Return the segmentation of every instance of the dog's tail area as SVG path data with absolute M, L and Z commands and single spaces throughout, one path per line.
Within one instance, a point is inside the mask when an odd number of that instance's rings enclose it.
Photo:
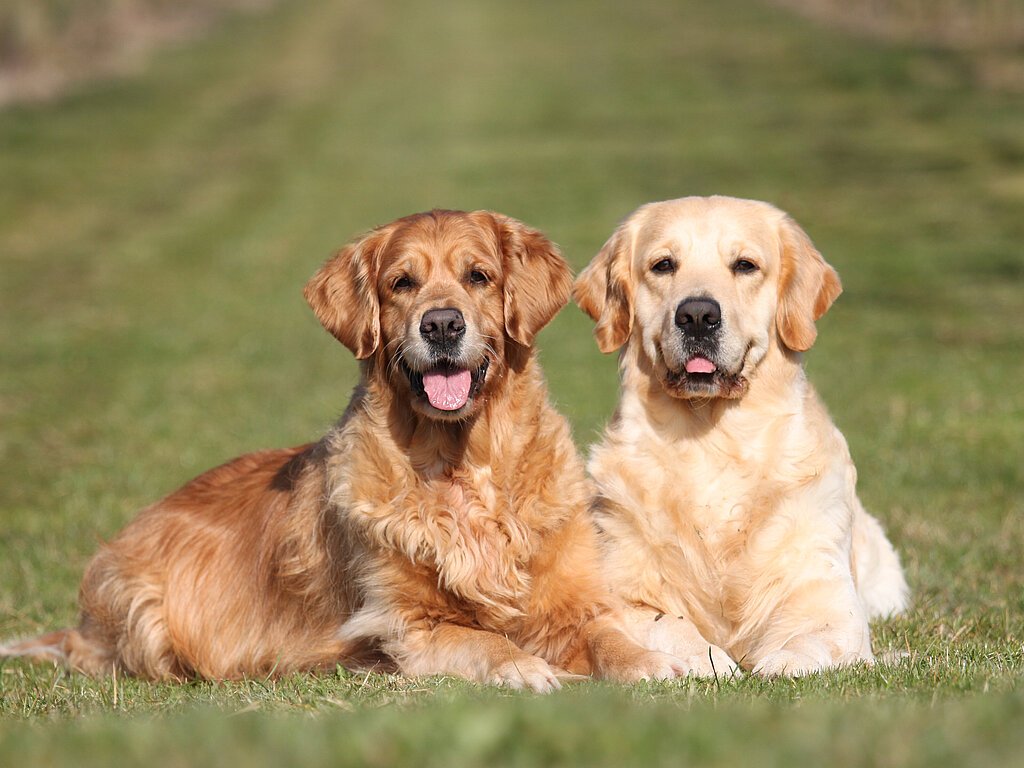
M 0 657 L 19 657 L 35 661 L 49 661 L 63 665 L 68 665 L 68 650 L 70 634 L 75 631 L 71 629 L 62 629 L 47 633 L 37 637 L 13 641 L 8 643 L 0 644 Z
M 113 644 L 90 632 L 88 627 L 81 626 L 77 628 L 64 628 L 35 637 L 12 641 L 0 644 L 0 660 L 7 658 L 19 658 L 39 662 L 50 662 L 95 677 L 108 675 L 120 667 Z
M 854 513 L 852 555 L 857 592 L 864 606 L 869 619 L 884 618 L 905 613 L 910 603 L 910 592 L 897 554 L 877 519 L 859 508 Z

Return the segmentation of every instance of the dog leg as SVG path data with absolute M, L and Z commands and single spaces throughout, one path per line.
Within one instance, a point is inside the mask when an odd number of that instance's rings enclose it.
M 746 656 L 753 665 L 753 673 L 765 676 L 797 676 L 861 662 L 871 664 L 875 660 L 871 651 L 868 622 L 850 578 L 841 583 L 823 579 L 799 585 L 776 610 L 768 622 L 768 631 L 755 649 Z
M 683 661 L 687 668 L 686 674 L 696 677 L 726 677 L 741 673 L 740 669 L 726 651 L 705 639 L 693 622 L 686 618 L 665 614 L 647 606 L 630 608 L 622 612 L 627 633 L 644 648 L 669 654 Z
M 539 693 L 545 693 L 561 688 L 555 672 L 545 660 L 527 653 L 506 638 L 495 633 L 451 624 L 442 624 L 432 629 L 413 629 L 406 631 L 399 640 L 384 644 L 385 649 L 398 663 L 401 672 L 410 676 L 451 675 L 479 682 L 500 685 L 515 689 L 529 689 Z
M 845 653 L 837 652 L 835 643 L 822 635 L 804 634 L 790 639 L 782 648 L 764 656 L 753 669 L 753 673 L 766 677 L 776 677 L 781 676 L 798 677 L 832 668 L 840 667 L 861 662 L 870 664 L 874 661 L 855 652 Z
M 630 684 L 643 680 L 665 680 L 687 675 L 689 670 L 685 661 L 668 653 L 647 649 L 633 639 L 623 630 L 624 622 L 622 615 L 614 614 L 605 614 L 591 622 L 585 629 L 594 677 Z

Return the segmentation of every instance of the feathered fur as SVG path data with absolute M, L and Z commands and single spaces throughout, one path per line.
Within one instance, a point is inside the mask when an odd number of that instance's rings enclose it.
M 604 352 L 620 347 L 621 400 L 603 439 L 592 450 L 588 468 L 598 486 L 594 510 L 606 544 L 606 567 L 618 593 L 641 611 L 632 620 L 650 644 L 690 660 L 692 672 L 705 675 L 741 667 L 765 674 L 795 674 L 871 658 L 868 618 L 903 611 L 909 594 L 897 556 L 877 520 L 866 513 L 855 494 L 856 473 L 846 444 L 803 372 L 801 355 L 816 339 L 815 323 L 840 293 L 839 279 L 802 230 L 786 214 L 763 202 L 718 198 L 689 198 L 644 206 L 627 219 L 575 283 L 575 300 L 597 323 L 595 335 Z M 714 337 L 687 338 L 679 319 L 682 303 L 693 297 L 721 304 L 720 327 Z M 704 370 L 712 361 L 714 373 L 689 373 L 687 367 L 696 357 Z M 655 625 L 650 615 L 669 614 Z
M 80 588 L 80 626 L 6 647 L 6 652 L 60 660 L 91 675 L 120 671 L 152 679 L 238 678 L 328 667 L 377 665 L 412 675 L 447 674 L 545 691 L 557 686 L 558 670 L 625 680 L 676 675 L 683 665 L 665 654 L 645 651 L 622 634 L 617 607 L 599 569 L 597 537 L 587 513 L 589 488 L 565 419 L 552 409 L 532 346 L 536 334 L 567 301 L 572 276 L 556 248 L 538 232 L 500 214 L 436 211 L 399 220 L 357 239 L 328 262 L 307 284 L 306 296 L 323 325 L 361 360 L 361 380 L 343 417 L 323 439 L 307 446 L 245 455 L 202 475 L 143 512 L 92 558 Z M 466 317 L 465 357 L 487 375 L 466 406 L 455 415 L 432 411 L 404 369 L 412 359 L 426 310 L 454 306 Z

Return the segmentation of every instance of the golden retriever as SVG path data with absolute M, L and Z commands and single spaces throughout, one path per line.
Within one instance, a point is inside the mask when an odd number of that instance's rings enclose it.
M 574 284 L 574 300 L 596 323 L 595 336 L 603 353 L 620 348 L 621 400 L 602 441 L 592 450 L 588 468 L 598 487 L 594 512 L 605 541 L 606 567 L 618 593 L 637 608 L 630 618 L 641 642 L 684 658 L 695 675 L 729 672 L 740 666 L 762 675 L 800 674 L 858 661 L 872 662 L 868 619 L 903 611 L 909 594 L 896 553 L 875 518 L 864 511 L 855 493 L 856 473 L 845 442 L 805 376 L 801 356 L 816 340 L 815 324 L 841 292 L 840 280 L 793 219 L 767 203 L 722 197 L 690 198 L 644 205 L 626 219 Z
M 340 422 L 317 444 L 245 455 L 200 476 L 144 511 L 91 560 L 80 588 L 80 626 L 7 646 L 9 654 L 55 658 L 89 674 L 117 671 L 153 679 L 238 678 L 345 665 L 363 667 L 377 663 L 411 676 L 446 674 L 544 692 L 558 687 L 560 670 L 626 681 L 684 674 L 683 662 L 640 647 L 621 631 L 617 605 L 600 573 L 596 532 L 588 513 L 588 484 L 565 420 L 551 408 L 533 347 L 536 334 L 568 300 L 572 275 L 554 245 L 538 232 L 498 213 L 437 211 L 402 218 L 357 239 L 324 265 L 305 287 L 305 296 L 322 324 L 361 361 L 361 379 Z

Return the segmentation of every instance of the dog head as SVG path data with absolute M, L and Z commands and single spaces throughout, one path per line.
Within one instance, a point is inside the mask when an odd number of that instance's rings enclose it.
M 576 281 L 572 295 L 581 308 L 596 321 L 595 335 L 602 352 L 610 352 L 628 342 L 640 344 L 668 393 L 679 398 L 739 398 L 746 392 L 751 374 L 773 346 L 799 352 L 809 349 L 816 337 L 815 321 L 823 315 L 842 290 L 837 273 L 822 258 L 802 229 L 786 214 L 767 203 L 722 197 L 692 198 L 648 204 L 635 211 L 616 231 Z
M 405 217 L 356 239 L 327 262 L 305 287 L 305 296 L 321 323 L 359 359 L 371 361 L 398 397 L 406 397 L 414 410 L 431 419 L 453 421 L 470 417 L 533 343 L 535 336 L 568 300 L 572 274 L 554 244 L 538 232 L 509 217 L 489 212 L 434 211 Z

